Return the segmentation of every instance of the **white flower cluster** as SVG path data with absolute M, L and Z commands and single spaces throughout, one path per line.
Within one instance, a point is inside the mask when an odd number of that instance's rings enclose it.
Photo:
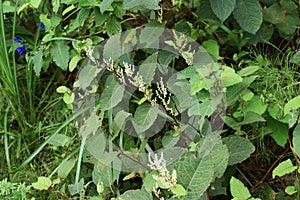
M 157 90 L 155 91 L 157 96 L 162 102 L 162 103 L 166 110 L 170 112 L 172 114 L 174 114 L 173 110 L 168 106 L 170 102 L 171 99 L 170 94 L 169 95 L 166 87 L 164 84 L 162 77 L 161 78 L 159 83 L 157 83 Z
M 166 167 L 166 162 L 163 156 L 163 153 L 161 153 L 161 157 L 159 159 L 157 154 L 154 154 L 154 157 L 152 161 L 150 154 L 148 154 L 148 159 L 149 163 L 148 166 L 153 170 L 157 170 L 159 173 L 159 175 L 153 175 L 153 178 L 163 184 L 166 188 L 175 187 L 177 183 L 177 177 L 176 170 L 173 169 L 171 175 L 168 169 Z

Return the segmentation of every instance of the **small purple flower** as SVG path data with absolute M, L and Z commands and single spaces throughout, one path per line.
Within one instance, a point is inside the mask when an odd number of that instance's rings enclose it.
M 45 28 L 45 24 L 41 22 L 38 24 L 36 24 L 37 28 L 40 24 L 40 30 L 43 30 Z
M 13 39 L 15 43 L 23 43 L 23 42 L 20 38 L 14 37 Z
M 26 49 L 25 45 L 21 46 L 16 48 L 17 52 L 21 55 L 26 53 L 27 52 L 28 52 Z

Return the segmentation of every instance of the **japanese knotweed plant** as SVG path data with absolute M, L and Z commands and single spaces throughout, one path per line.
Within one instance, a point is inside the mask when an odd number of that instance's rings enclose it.
M 84 154 L 90 154 L 93 159 L 83 160 L 94 165 L 93 176 L 93 182 L 97 187 L 98 194 L 103 198 L 107 198 L 112 195 L 118 199 L 153 199 L 153 195 L 160 199 L 204 199 L 208 196 L 210 188 L 217 178 L 221 178 L 229 165 L 234 165 L 246 159 L 254 150 L 254 146 L 246 139 L 239 136 L 221 137 L 222 130 L 226 107 L 226 98 L 230 98 L 230 104 L 238 100 L 239 92 L 243 92 L 255 78 L 250 76 L 243 78 L 237 74 L 232 68 L 219 65 L 200 45 L 181 33 L 160 28 L 148 27 L 142 29 L 134 29 L 112 37 L 106 41 L 98 48 L 90 46 L 86 50 L 87 59 L 83 65 L 70 95 L 74 95 L 73 111 L 87 109 L 76 121 L 79 133 L 82 139 L 82 143 L 79 155 L 75 184 L 68 187 L 72 195 L 84 190 L 84 180 L 80 179 L 80 165 Z M 121 180 L 121 173 L 129 173 L 122 181 L 134 178 L 137 174 L 144 179 L 142 188 L 137 190 L 129 190 L 122 194 L 116 186 Z M 185 61 L 186 65 L 182 71 L 176 62 L 181 59 Z

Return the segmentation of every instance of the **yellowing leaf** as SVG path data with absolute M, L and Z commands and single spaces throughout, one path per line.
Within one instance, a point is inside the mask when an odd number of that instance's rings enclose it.
M 32 183 L 33 188 L 37 189 L 38 190 L 45 190 L 49 189 L 49 188 L 52 184 L 51 178 L 50 180 L 48 177 L 38 177 L 38 181 L 34 183 Z

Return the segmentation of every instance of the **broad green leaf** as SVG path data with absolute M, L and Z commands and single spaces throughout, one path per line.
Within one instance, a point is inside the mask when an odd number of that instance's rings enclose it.
M 148 26 L 143 29 L 142 30 L 139 39 L 139 43 L 140 41 L 141 45 L 145 45 L 146 48 L 152 48 L 159 49 L 159 37 L 163 34 L 164 28 L 159 26 L 155 27 L 157 26 L 151 27 L 153 26 Z M 148 39 L 151 38 L 151 40 Z
M 138 0 L 124 0 L 123 7 L 126 9 L 131 9 L 136 7 L 140 7 L 145 8 L 152 10 L 156 10 L 160 9 L 159 5 L 157 4 L 162 0 L 142 0 L 144 1 Z
M 288 137 L 289 129 L 288 124 L 280 122 L 276 120 L 271 117 L 267 118 L 267 127 L 272 131 L 271 136 L 276 142 L 276 143 L 282 147 L 284 147 L 288 139 Z
M 76 68 L 78 63 L 82 58 L 81 56 L 77 54 L 78 55 L 76 55 L 73 57 L 71 59 L 69 63 L 69 71 L 71 72 Z
M 61 94 L 67 93 L 71 93 L 71 91 L 68 87 L 64 86 L 59 86 L 56 90 L 57 93 L 63 93 Z
M 105 12 L 107 8 L 110 7 L 114 0 L 105 0 L 101 3 L 100 10 L 100 11 L 103 15 L 104 12 L 104 10 Z
M 257 115 L 262 115 L 266 110 L 268 106 L 268 104 L 264 103 L 261 99 L 260 97 L 256 96 L 255 95 L 252 99 L 247 102 L 244 103 L 244 111 L 247 112 L 253 112 L 259 114 Z
M 261 68 L 258 66 L 250 66 L 245 68 L 244 68 L 237 72 L 239 76 L 240 75 L 242 77 L 248 76 L 254 73 Z
M 153 175 L 157 175 L 159 174 L 157 170 L 154 170 L 149 173 L 146 173 L 145 177 L 143 179 L 143 184 L 142 188 L 146 190 L 147 192 L 151 193 L 156 184 L 156 180 L 153 177 Z
M 151 82 L 153 79 L 158 63 L 157 64 L 158 53 L 154 53 L 145 59 L 145 60 L 139 68 L 139 75 L 141 75 L 143 79 L 143 81 L 147 84 L 151 83 Z
M 52 184 L 52 182 L 50 178 L 46 177 L 38 177 L 38 181 L 34 183 L 32 183 L 33 188 L 37 189 L 38 190 L 48 190 L 49 188 Z
M 91 112 L 91 114 L 88 118 L 84 120 L 84 124 L 82 125 L 81 126 L 79 130 L 79 135 L 83 138 L 88 138 L 90 136 L 95 135 L 100 125 L 101 121 L 99 120 L 99 116 L 96 115 L 95 112 Z
M 40 18 L 40 22 L 44 23 L 46 32 L 48 32 L 51 28 L 51 21 L 46 15 L 42 14 L 38 17 Z
M 117 60 L 122 54 L 121 42 L 120 35 L 116 35 L 111 37 L 110 37 L 106 43 L 104 47 L 103 54 L 104 59 L 109 60 L 111 58 L 113 60 Z
M 112 198 L 112 200 L 151 200 L 153 199 L 151 193 L 146 192 L 148 191 L 142 190 L 129 190 L 127 191 L 123 194 L 117 198 Z
M 256 78 L 258 76 L 248 76 L 250 77 L 245 77 L 241 83 L 239 83 L 227 88 L 226 96 L 226 100 L 227 106 L 231 106 L 238 100 L 240 96 L 250 85 Z
M 118 135 L 121 129 L 122 131 L 123 129 L 127 119 L 131 114 L 123 110 L 122 110 L 118 112 L 114 118 L 111 129 L 112 129 L 112 130 L 114 134 L 112 140 L 114 140 Z
M 134 114 L 133 123 L 134 127 L 138 134 L 139 133 L 143 133 L 153 125 L 158 116 L 158 112 L 159 110 L 158 106 L 152 106 L 152 105 L 147 103 L 143 103 L 143 104 L 139 106 Z
M 59 41 L 55 42 L 53 47 L 51 48 L 50 52 L 53 60 L 56 64 L 56 65 L 62 69 L 62 70 L 67 71 L 68 67 L 69 57 L 69 47 L 63 42 L 65 41 Z
M 284 107 L 284 114 L 287 115 L 291 110 L 295 110 L 299 108 L 300 108 L 300 95 L 288 101 Z
M 33 62 L 34 66 L 33 68 L 36 75 L 37 76 L 39 77 L 40 76 L 41 68 L 42 70 L 43 61 L 42 63 L 43 59 L 43 50 L 41 49 L 35 53 L 33 57 Z
M 210 185 L 213 179 L 214 173 L 213 162 L 210 158 L 209 156 L 208 156 L 201 160 L 197 158 L 196 154 L 190 153 L 184 155 L 183 159 L 179 161 L 176 163 L 177 177 L 178 183 L 182 184 L 187 190 L 188 192 L 186 199 L 193 200 L 198 200 L 204 193 Z
M 68 185 L 68 189 L 71 195 L 74 195 L 79 193 L 83 191 L 84 187 L 84 180 L 83 178 L 77 183 Z
M 179 184 L 174 185 L 176 186 L 171 186 L 170 189 L 172 193 L 176 195 L 183 196 L 187 195 L 187 192 L 183 186 Z
M 213 160 L 214 164 L 214 176 L 217 178 L 221 178 L 223 175 L 228 165 L 229 158 L 229 154 L 227 146 L 223 144 L 221 140 L 219 140 L 217 144 L 214 147 L 209 155 L 211 160 Z
M 100 178 L 104 185 L 104 186 L 109 187 L 118 179 L 119 179 L 120 173 L 120 169 L 122 164 L 120 160 L 121 159 L 116 158 L 112 161 L 114 162 L 107 163 L 99 162 L 94 167 L 93 174 L 93 182 L 97 184 Z
M 81 8 L 78 14 L 76 19 L 78 22 L 79 26 L 83 26 L 86 20 L 90 15 L 91 9 L 89 8 Z
M 75 98 L 75 94 L 73 93 L 68 94 L 70 93 L 64 93 L 63 100 L 66 104 L 72 104 L 73 103 Z
M 41 0 L 30 0 L 30 4 L 31 2 L 32 7 L 37 8 L 38 8 L 41 2 Z
M 120 23 L 116 17 L 114 16 L 110 16 L 107 21 L 105 26 L 106 28 L 107 34 L 110 36 L 120 33 L 122 30 L 121 24 Z
M 58 170 L 58 177 L 64 179 L 66 178 L 73 168 L 75 166 L 76 160 L 75 158 L 72 158 L 66 161 L 66 162 L 62 164 Z
M 204 47 L 207 52 L 212 55 L 217 59 L 219 59 L 219 50 L 220 48 L 217 41 L 212 39 L 209 39 L 207 40 L 202 43 L 202 47 Z M 220 0 L 215 0 L 218 1 Z
M 91 137 L 87 139 L 85 146 L 86 150 L 95 158 L 97 159 L 102 157 L 106 146 L 106 139 L 103 133 L 104 132 L 99 132 L 101 133 L 96 133 L 96 134 L 91 136 Z
M 239 136 L 228 136 L 230 137 L 226 137 L 223 139 L 223 143 L 227 146 L 229 154 L 229 158 L 228 165 L 233 165 L 239 163 L 240 163 L 249 157 L 251 153 L 253 153 L 255 149 L 254 145 L 251 142 L 244 138 Z
M 288 186 L 285 188 L 285 192 L 290 195 L 292 195 L 296 193 L 297 191 L 295 187 L 296 186 Z
M 119 103 L 120 103 L 123 97 L 125 89 L 123 85 L 122 85 L 116 80 L 111 76 L 106 82 L 106 87 L 101 95 L 100 100 L 101 110 L 105 111 L 114 107 Z
M 68 136 L 64 134 L 58 134 L 54 136 L 53 136 L 48 143 L 51 145 L 58 146 L 68 146 L 72 141 L 72 139 Z
M 281 177 L 285 175 L 289 174 L 293 172 L 297 169 L 297 166 L 294 166 L 291 160 L 289 159 L 288 159 L 284 161 L 279 164 L 272 172 L 272 177 L 273 179 L 277 176 Z
M 250 192 L 249 191 L 242 182 L 238 179 L 234 177 L 233 176 L 230 180 L 230 189 L 231 195 L 232 195 L 234 199 L 239 200 L 248 200 L 251 196 Z
M 84 66 L 80 71 L 78 77 L 79 84 L 82 89 L 87 89 L 89 87 L 93 86 L 93 82 L 98 75 L 101 70 L 97 67 L 95 65 L 91 65 L 89 62 L 86 66 L 85 64 Z
M 298 124 L 295 128 L 293 132 L 293 142 L 294 150 L 297 154 L 299 158 L 300 156 L 300 124 Z
M 60 5 L 60 0 L 52 0 L 52 7 L 53 13 L 57 13 Z
M 221 21 L 225 21 L 230 15 L 233 11 L 235 7 L 236 1 L 237 0 L 210 0 L 211 7 L 214 13 Z
M 251 124 L 255 122 L 262 122 L 266 120 L 260 115 L 254 112 L 250 111 L 245 113 L 243 121 L 239 122 L 239 125 Z
M 262 23 L 262 17 L 263 19 L 262 12 L 262 8 L 258 0 L 236 0 L 236 6 L 233 12 L 235 20 L 236 20 L 243 30 L 244 30 L 250 33 L 255 34 L 259 29 Z
M 298 64 L 299 66 L 300 62 L 300 50 L 298 50 L 292 57 L 289 62 L 296 64 Z
M 226 88 L 227 87 L 238 84 L 239 83 L 243 81 L 243 77 L 242 79 L 238 74 L 235 73 L 234 69 L 230 68 L 231 67 L 223 66 L 224 70 L 221 75 L 221 80 L 222 78 L 223 84 Z

